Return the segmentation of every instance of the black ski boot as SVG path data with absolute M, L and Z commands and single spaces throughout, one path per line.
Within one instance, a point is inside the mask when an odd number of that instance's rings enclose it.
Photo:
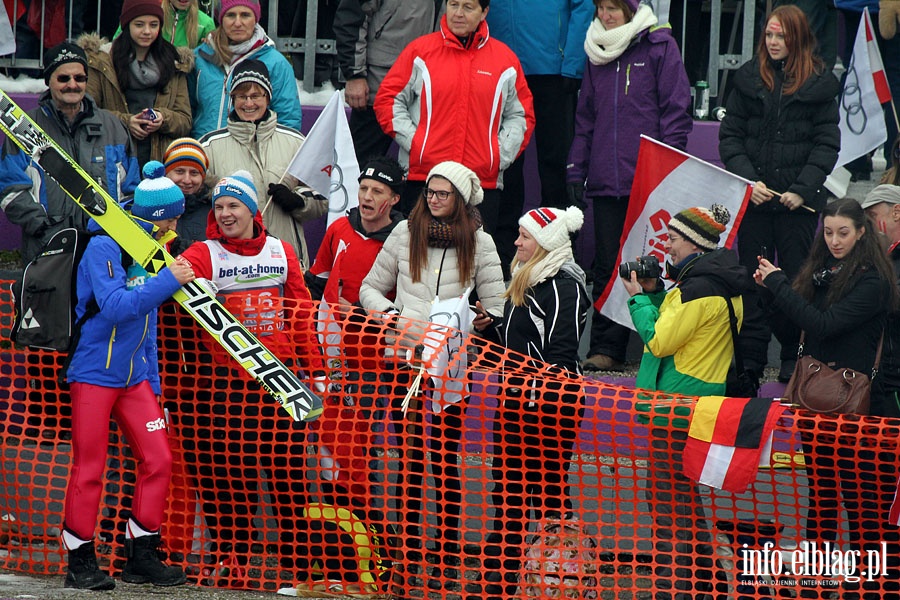
M 160 553 L 158 549 L 161 544 L 160 534 L 154 534 L 125 540 L 125 547 L 127 560 L 122 575 L 123 581 L 130 583 L 151 583 L 156 586 L 174 586 L 184 584 L 188 578 L 179 566 L 169 566 L 162 563 Z
M 68 570 L 65 580 L 64 587 L 71 588 L 93 590 L 113 590 L 115 586 L 115 581 L 99 568 L 96 557 L 94 542 L 90 541 L 73 550 L 68 551 Z

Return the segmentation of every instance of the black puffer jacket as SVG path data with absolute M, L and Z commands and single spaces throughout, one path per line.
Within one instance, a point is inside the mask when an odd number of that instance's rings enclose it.
M 807 205 L 818 211 L 824 207 L 828 196 L 822 185 L 835 164 L 840 147 L 839 114 L 836 99 L 840 91 L 839 83 L 832 73 L 814 74 L 792 95 L 781 95 L 783 80 L 780 62 L 774 62 L 776 79 L 773 92 L 766 89 L 759 74 L 759 60 L 753 59 L 736 72 L 733 81 L 734 88 L 727 99 L 725 118 L 720 128 L 720 156 L 727 170 L 752 181 L 762 181 L 772 190 L 781 193 L 790 191 L 801 196 Z M 751 204 L 750 210 L 783 211 L 789 210 L 776 200 L 758 206 Z
M 764 295 L 780 314 L 772 317 L 786 317 L 805 332 L 804 354 L 808 354 L 832 367 L 850 368 L 867 374 L 871 372 L 875 359 L 877 344 L 883 331 L 888 310 L 889 288 L 894 282 L 883 280 L 875 269 L 869 269 L 856 274 L 846 294 L 831 305 L 826 305 L 827 285 L 816 287 L 813 302 L 809 303 L 794 290 L 784 271 L 778 270 L 765 277 L 764 284 L 771 294 Z M 831 260 L 825 264 L 827 268 L 833 267 L 838 261 Z

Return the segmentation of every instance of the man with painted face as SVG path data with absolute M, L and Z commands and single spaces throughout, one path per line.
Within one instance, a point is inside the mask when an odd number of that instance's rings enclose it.
M 41 97 L 39 106 L 27 113 L 63 150 L 83 167 L 117 201 L 134 191 L 140 180 L 140 174 L 131 139 L 122 122 L 111 113 L 98 107 L 87 93 L 87 59 L 84 50 L 73 43 L 65 42 L 45 52 L 44 80 L 49 89 Z M 22 227 L 22 260 L 28 263 L 55 233 L 67 227 L 85 229 L 88 219 L 83 210 L 68 197 L 55 181 L 45 175 L 40 166 L 24 153 L 10 140 L 6 139 L 0 161 L 0 203 L 9 221 Z
M 314 299 L 324 298 L 330 303 L 359 304 L 359 288 L 389 234 L 403 217 L 401 213 L 393 209 L 400 200 L 400 192 L 403 182 L 403 171 L 396 159 L 379 156 L 371 159 L 364 164 L 359 177 L 358 206 L 350 210 L 348 215 L 337 220 L 328 228 L 319 249 L 315 262 L 305 275 L 306 282 Z

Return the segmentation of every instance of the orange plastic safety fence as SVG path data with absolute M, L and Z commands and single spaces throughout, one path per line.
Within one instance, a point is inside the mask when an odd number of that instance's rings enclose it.
M 749 465 L 750 487 L 737 494 L 687 480 L 684 465 L 698 463 L 687 432 L 697 399 L 650 394 L 566 374 L 456 330 L 346 309 L 319 310 L 278 305 L 260 338 L 286 362 L 300 368 L 310 365 L 302 341 L 318 318 L 329 375 L 324 414 L 314 423 L 293 422 L 173 304 L 161 308 L 159 339 L 161 380 L 175 465 L 163 536 L 171 560 L 184 566 L 192 582 L 208 586 L 270 590 L 293 586 L 301 593 L 323 591 L 426 599 L 635 598 L 887 597 L 898 592 L 900 541 L 897 528 L 886 521 L 897 486 L 899 421 L 854 417 L 825 417 L 787 410 L 774 427 L 769 460 Z M 0 424 L 4 482 L 0 492 L 2 567 L 24 572 L 62 574 L 66 563 L 58 540 L 70 462 L 70 398 L 55 382 L 60 355 L 13 348 L 7 342 L 0 352 Z M 97 534 L 100 562 L 117 576 L 123 564 L 123 534 L 134 484 L 134 461 L 119 434 L 113 433 Z M 717 441 L 704 452 L 725 457 L 745 452 Z M 0 298 L 0 319 L 7 328 L 13 311 L 7 296 Z M 736 398 L 723 402 L 722 419 L 733 415 Z

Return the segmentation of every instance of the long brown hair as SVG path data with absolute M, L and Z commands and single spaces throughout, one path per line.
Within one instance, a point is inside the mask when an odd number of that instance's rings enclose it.
M 476 233 L 479 225 L 476 216 L 477 209 L 469 206 L 463 201 L 463 196 L 455 186 L 453 188 L 455 201 L 453 213 L 446 220 L 452 231 L 452 246 L 456 251 L 460 282 L 464 284 L 473 278 L 475 269 Z M 429 229 L 433 219 L 425 197 L 427 183 L 410 215 L 408 221 L 410 236 L 409 259 L 411 280 L 415 283 L 421 281 L 422 270 L 427 267 Z
M 811 30 L 805 13 L 795 5 L 782 5 L 772 11 L 765 21 L 766 25 L 774 18 L 780 22 L 784 32 L 785 44 L 788 50 L 788 56 L 783 69 L 785 78 L 783 93 L 789 95 L 794 93 L 815 73 L 821 73 L 824 69 L 824 63 L 815 52 L 817 42 Z M 763 83 L 770 92 L 774 89 L 774 71 L 770 62 L 766 42 L 765 26 L 759 39 L 757 51 L 760 73 Z
M 889 283 L 890 295 L 888 305 L 893 311 L 898 305 L 898 292 L 893 268 L 877 238 L 875 225 L 868 217 L 857 200 L 850 198 L 845 198 L 829 203 L 822 211 L 822 218 L 833 217 L 844 217 L 850 220 L 857 231 L 865 227 L 864 232 L 847 256 L 842 259 L 842 268 L 836 274 L 830 284 L 826 299 L 826 307 L 831 305 L 845 296 L 856 282 L 856 275 L 863 270 L 875 270 L 882 279 Z M 813 300 L 815 293 L 814 276 L 825 268 L 831 254 L 824 237 L 824 233 L 818 233 L 815 238 L 808 257 L 793 283 L 794 289 L 809 302 Z
M 213 62 L 219 66 L 224 68 L 227 72 L 234 55 L 229 46 L 230 42 L 223 28 L 219 26 L 210 34 L 213 42 L 214 58 Z

